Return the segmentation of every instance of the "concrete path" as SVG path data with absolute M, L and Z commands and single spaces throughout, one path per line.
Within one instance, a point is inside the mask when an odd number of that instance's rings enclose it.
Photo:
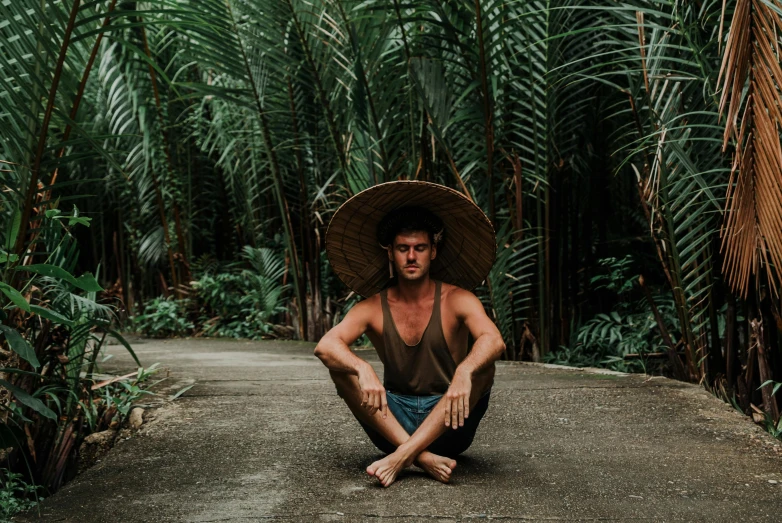
M 363 472 L 379 455 L 336 395 L 325 368 L 312 355 L 312 344 L 288 342 L 251 342 L 220 340 L 181 340 L 138 343 L 136 349 L 145 366 L 157 362 L 170 369 L 167 394 L 195 380 L 195 386 L 174 402 L 166 402 L 138 434 L 116 446 L 104 459 L 41 504 L 43 520 L 80 522 L 255 521 L 471 521 L 478 518 L 505 521 L 782 521 L 782 460 L 779 443 L 733 410 L 698 387 L 663 379 L 599 374 L 525 364 L 500 364 L 489 409 L 471 449 L 459 460 L 451 485 L 442 485 L 413 470 L 385 490 Z M 132 362 L 117 346 L 109 350 L 116 355 L 108 369 L 120 372 L 134 369 Z M 26 516 L 14 521 L 39 521 L 37 516 Z M 371 351 L 359 352 L 376 362 Z

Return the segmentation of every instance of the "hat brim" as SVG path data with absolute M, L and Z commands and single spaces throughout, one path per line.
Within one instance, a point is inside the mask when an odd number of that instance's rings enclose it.
M 332 217 L 326 236 L 326 249 L 330 264 L 337 275 L 351 290 L 364 297 L 374 295 L 385 287 L 389 279 L 387 251 L 379 245 L 376 234 L 377 224 L 389 211 L 405 206 L 421 206 L 436 214 L 444 223 L 446 240 L 437 250 L 437 255 L 430 268 L 430 277 L 470 290 L 481 283 L 487 276 L 494 262 L 496 254 L 495 230 L 481 209 L 461 193 L 442 185 L 420 181 L 395 181 L 376 185 L 357 194 L 345 202 Z

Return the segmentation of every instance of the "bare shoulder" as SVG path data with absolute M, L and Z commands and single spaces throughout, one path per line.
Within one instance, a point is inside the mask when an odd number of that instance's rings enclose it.
M 482 335 L 487 333 L 499 336 L 496 326 L 487 314 L 483 304 L 475 294 L 460 287 L 443 283 L 443 293 L 444 305 L 455 315 L 458 320 L 466 325 L 475 340 Z
M 455 285 L 444 282 L 443 281 L 441 291 L 443 299 L 446 299 L 456 301 L 469 301 L 478 299 L 473 293 Z
M 466 316 L 479 310 L 483 312 L 483 307 L 479 299 L 471 292 L 457 286 L 443 282 L 442 287 L 442 300 L 447 307 L 459 316 Z
M 349 345 L 354 342 L 369 329 L 377 330 L 373 324 L 374 320 L 377 316 L 377 311 L 380 307 L 379 294 L 361 301 L 356 304 L 348 311 L 343 319 L 326 334 L 326 336 L 339 338 L 345 343 Z
M 356 303 L 347 314 L 353 313 L 354 316 L 370 316 L 376 313 L 380 308 L 380 294 L 378 293 Z

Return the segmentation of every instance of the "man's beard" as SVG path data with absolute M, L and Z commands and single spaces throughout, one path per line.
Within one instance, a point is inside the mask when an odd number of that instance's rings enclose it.
M 409 266 L 405 265 L 401 267 L 396 267 L 396 272 L 400 279 L 403 279 L 409 281 L 416 281 L 423 278 L 428 274 L 430 265 L 424 267 L 419 265 Z M 418 269 L 416 272 L 412 273 L 407 272 L 407 267 L 414 267 Z

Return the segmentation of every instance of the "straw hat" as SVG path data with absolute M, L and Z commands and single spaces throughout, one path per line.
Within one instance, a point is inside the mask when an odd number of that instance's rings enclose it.
M 367 298 L 385 288 L 389 278 L 387 251 L 377 241 L 377 225 L 389 211 L 413 205 L 423 207 L 440 217 L 444 225 L 446 238 L 442 246 L 438 246 L 436 259 L 432 261 L 430 272 L 432 278 L 470 290 L 486 278 L 494 262 L 496 253 L 495 232 L 490 222 L 480 208 L 459 192 L 441 185 L 422 181 L 396 181 L 376 185 L 357 194 L 345 202 L 337 211 L 331 220 L 326 235 L 326 247 L 327 255 L 335 273 L 350 289 Z

